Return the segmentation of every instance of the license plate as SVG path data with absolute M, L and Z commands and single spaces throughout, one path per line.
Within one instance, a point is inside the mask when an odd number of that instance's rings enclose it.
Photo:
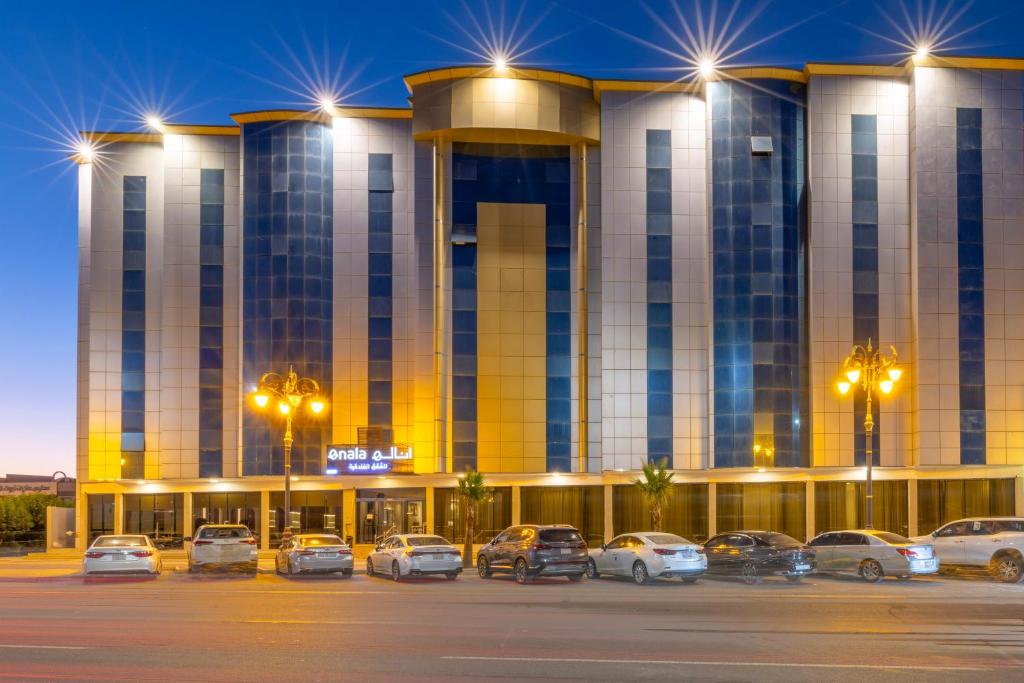
M 568 555 L 572 553 L 571 549 L 567 548 L 563 548 L 559 550 L 562 555 Z
M 810 569 L 810 565 L 806 564 L 797 564 L 799 565 L 795 565 L 794 569 L 797 571 L 806 571 Z
M 116 561 L 123 561 L 127 559 L 127 555 L 123 553 L 115 553 L 112 558 Z
M 329 558 L 333 558 L 337 557 L 337 553 L 329 552 L 321 552 L 317 554 L 317 557 L 322 559 Z
M 935 559 L 929 559 L 927 560 L 919 560 L 913 563 L 917 568 L 926 569 L 931 569 L 935 567 Z
M 443 555 L 441 554 L 436 553 L 430 555 L 430 558 L 434 560 L 438 560 L 443 559 Z

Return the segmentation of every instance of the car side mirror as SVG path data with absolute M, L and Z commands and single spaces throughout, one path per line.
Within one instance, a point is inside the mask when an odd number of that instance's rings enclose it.
M 279 547 L 279 549 L 283 549 L 287 548 L 288 543 L 282 543 Z
M 192 542 L 192 540 L 193 540 L 191 536 L 187 536 L 183 538 L 183 542 Z
M 607 550 L 607 544 L 601 544 L 601 550 Z
M 382 550 L 382 546 L 378 545 L 374 547 L 375 552 L 378 552 Z

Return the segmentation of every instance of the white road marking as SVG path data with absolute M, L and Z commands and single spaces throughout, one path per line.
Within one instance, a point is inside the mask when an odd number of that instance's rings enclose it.
M 990 670 L 990 668 L 974 667 L 942 667 L 910 665 L 888 665 L 815 663 L 753 662 L 686 660 L 651 660 L 587 658 L 549 658 L 527 657 L 469 656 L 441 656 L 442 660 L 514 662 L 581 663 L 606 664 L 626 664 L 630 665 L 641 664 L 681 666 L 714 666 L 759 667 L 808 668 L 850 669 L 932 671 L 938 672 L 949 671 L 979 671 Z
M 16 644 L 0 644 L 0 649 L 34 649 L 57 650 L 82 650 L 93 649 L 93 648 L 81 646 L 40 645 Z
M 271 624 L 294 625 L 317 625 L 321 624 L 332 625 L 355 625 L 378 624 L 386 624 L 395 623 L 392 621 L 351 620 L 338 620 L 334 621 L 324 620 L 257 620 L 243 620 L 239 623 L 256 624 Z

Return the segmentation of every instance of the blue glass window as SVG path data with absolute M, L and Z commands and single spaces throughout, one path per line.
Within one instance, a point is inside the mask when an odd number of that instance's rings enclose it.
M 223 312 L 224 174 L 223 169 L 200 169 L 200 289 L 199 293 L 200 315 L 199 346 L 200 365 L 198 398 L 200 430 L 199 437 L 199 477 L 221 477 L 223 470 L 222 458 L 223 436 Z
M 140 478 L 144 477 L 145 423 L 145 320 L 146 278 L 145 263 L 146 241 L 146 176 L 123 176 L 122 247 L 122 347 L 121 478 Z

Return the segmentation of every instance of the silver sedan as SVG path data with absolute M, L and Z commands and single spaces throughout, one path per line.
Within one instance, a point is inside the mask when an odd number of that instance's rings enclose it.
M 346 578 L 353 574 L 353 558 L 351 548 L 336 535 L 324 534 L 298 534 L 282 544 L 275 558 L 276 572 L 290 575 L 319 573 L 324 574 L 339 573 Z
M 940 562 L 931 545 L 912 541 L 905 537 L 885 531 L 861 529 L 829 532 L 818 535 L 808 543 L 816 550 L 817 572 L 856 575 L 870 582 L 876 582 L 887 576 L 906 578 L 916 575 L 938 573 Z
M 84 554 L 82 575 L 129 573 L 144 573 L 156 576 L 161 573 L 162 565 L 160 552 L 146 535 L 105 535 L 97 537 Z

